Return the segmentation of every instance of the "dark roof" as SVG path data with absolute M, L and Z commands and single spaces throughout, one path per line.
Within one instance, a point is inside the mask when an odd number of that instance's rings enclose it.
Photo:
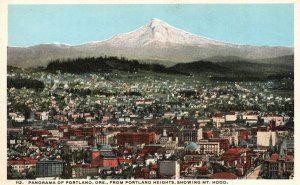
M 53 163 L 51 164 L 58 163 L 64 163 L 64 161 L 54 160 L 41 160 L 36 163 L 41 164 L 42 163 L 46 164 Z
M 210 179 L 237 179 L 238 177 L 238 176 L 232 173 L 226 172 L 220 172 L 216 173 L 212 175 L 209 176 Z

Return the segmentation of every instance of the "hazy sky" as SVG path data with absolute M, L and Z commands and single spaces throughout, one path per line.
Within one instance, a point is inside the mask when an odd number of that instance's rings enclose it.
M 8 42 L 10 46 L 30 46 L 43 43 L 55 43 L 78 44 L 93 41 L 98 41 L 106 39 L 117 34 L 132 31 L 148 23 L 153 18 L 157 18 L 162 20 L 173 26 L 195 34 L 214 39 L 232 43 L 256 45 L 285 46 L 294 46 L 294 19 L 293 4 L 259 4 L 231 5 L 219 4 L 203 5 L 199 4 L 187 5 L 173 5 L 9 5 L 8 10 Z

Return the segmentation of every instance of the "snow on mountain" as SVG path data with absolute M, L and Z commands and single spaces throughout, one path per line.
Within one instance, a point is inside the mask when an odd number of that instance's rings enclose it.
M 107 44 L 111 46 L 120 47 L 124 46 L 128 47 L 145 46 L 154 46 L 161 47 L 162 45 L 166 46 L 171 45 L 197 46 L 210 45 L 208 44 L 215 45 L 226 45 L 225 43 L 202 37 L 194 35 L 185 31 L 175 28 L 163 21 L 155 18 L 151 20 L 151 22 L 146 25 L 141 27 L 134 31 L 127 33 L 123 33 L 115 36 L 105 41 L 92 43 L 93 45 L 102 44 Z M 89 46 L 89 43 L 85 44 Z M 229 45 L 231 44 L 226 44 Z
M 283 47 L 253 46 L 232 44 L 214 40 L 192 34 L 182 30 L 175 28 L 163 21 L 158 19 L 152 19 L 149 23 L 131 32 L 117 35 L 103 41 L 97 41 L 73 46 L 64 44 L 43 44 L 25 48 L 23 47 L 8 47 L 8 65 L 23 67 L 29 67 L 44 66 L 48 64 L 50 60 L 83 57 L 112 56 L 125 57 L 131 59 L 137 59 L 143 61 L 153 61 L 168 65 L 173 65 L 177 63 L 188 62 L 214 57 L 233 56 L 248 59 L 254 59 L 278 57 L 286 55 L 293 55 L 293 48 Z

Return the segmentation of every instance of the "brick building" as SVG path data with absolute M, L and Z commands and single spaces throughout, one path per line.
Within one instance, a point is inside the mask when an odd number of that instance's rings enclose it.
M 154 142 L 155 140 L 155 134 L 154 132 L 146 133 L 133 133 L 125 132 L 123 133 L 118 133 L 117 136 L 117 144 L 120 145 L 125 145 L 125 143 L 134 144 L 132 143 L 137 143 L 141 144 L 142 143 L 149 144 Z

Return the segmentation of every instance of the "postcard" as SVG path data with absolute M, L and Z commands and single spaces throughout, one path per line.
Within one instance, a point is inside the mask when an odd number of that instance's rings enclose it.
M 295 122 L 298 118 L 295 114 L 297 66 L 296 45 L 296 2 L 282 0 L 277 2 L 216 1 L 212 2 L 198 1 L 185 2 L 159 1 L 124 2 L 86 1 L 43 2 L 39 1 L 6 1 L 3 5 L 5 27 L 2 69 L 4 89 L 2 93 L 3 145 L 3 173 L 1 180 L 8 184 L 220 184 L 289 183 L 296 184 L 297 159 Z

